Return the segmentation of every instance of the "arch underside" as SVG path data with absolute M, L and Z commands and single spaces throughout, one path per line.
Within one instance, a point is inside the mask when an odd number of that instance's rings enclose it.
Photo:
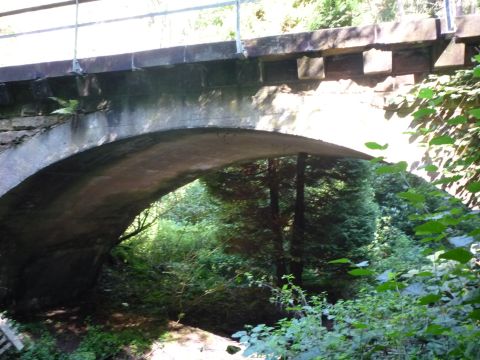
M 362 153 L 320 141 L 297 136 L 261 131 L 214 128 L 205 128 L 151 133 L 120 140 L 85 151 L 51 165 L 34 174 L 0 198 L 0 302 L 15 303 L 17 307 L 41 306 L 69 298 L 91 287 L 105 257 L 117 242 L 119 237 L 137 214 L 161 196 L 211 170 L 235 163 L 255 159 L 294 154 L 302 152 L 329 157 L 367 157 Z

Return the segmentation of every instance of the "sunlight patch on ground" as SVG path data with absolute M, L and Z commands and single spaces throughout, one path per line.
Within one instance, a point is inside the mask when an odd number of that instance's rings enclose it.
M 232 346 L 241 347 L 238 342 L 222 337 L 200 329 L 175 323 L 170 321 L 167 340 L 155 342 L 152 347 L 152 351 L 147 358 L 150 360 L 224 360 L 233 359 L 231 360 L 246 359 L 241 354 L 243 350 L 231 356 L 226 350 L 228 345 Z

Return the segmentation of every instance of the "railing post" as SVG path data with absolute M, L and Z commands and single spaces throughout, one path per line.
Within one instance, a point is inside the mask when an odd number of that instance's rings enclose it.
M 76 6 L 75 13 L 75 24 L 74 47 L 74 51 L 72 63 L 72 73 L 79 74 L 77 75 L 81 75 L 83 74 L 83 70 L 77 58 L 78 35 L 78 20 L 79 6 L 79 2 L 80 1 L 76 0 L 75 5 Z
M 449 33 L 454 33 L 456 30 L 455 18 L 456 14 L 455 0 L 444 0 L 444 7 L 446 23 L 446 32 Z
M 244 54 L 244 50 L 243 45 L 241 39 L 241 32 L 240 5 L 240 0 L 236 0 L 236 33 L 235 31 L 236 39 L 236 50 L 237 54 Z

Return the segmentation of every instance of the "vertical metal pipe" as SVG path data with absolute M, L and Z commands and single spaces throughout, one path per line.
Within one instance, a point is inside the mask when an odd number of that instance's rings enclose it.
M 455 11 L 456 9 L 455 4 L 455 0 L 444 0 L 444 4 L 445 16 L 447 28 L 447 32 L 452 33 L 456 31 L 455 18 Z
M 240 23 L 241 25 L 240 12 L 240 0 L 236 0 L 236 48 L 237 54 L 243 54 L 243 50 L 244 51 L 241 39 L 241 29 Z
M 397 0 L 397 11 L 398 9 L 399 20 L 404 20 L 405 16 L 405 13 L 404 4 L 403 0 Z
M 74 51 L 72 63 L 72 71 L 73 73 L 82 74 L 83 70 L 80 65 L 77 58 L 78 37 L 78 23 L 79 5 L 79 1 L 77 0 L 75 2 L 76 9 L 75 7 L 75 16 L 74 47 Z

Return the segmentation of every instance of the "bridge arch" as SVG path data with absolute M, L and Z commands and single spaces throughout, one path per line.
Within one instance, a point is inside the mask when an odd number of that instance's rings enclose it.
M 119 96 L 107 101 L 104 111 L 97 111 L 76 117 L 35 136 L 24 143 L 0 153 L 0 197 L 38 171 L 71 156 L 102 145 L 143 135 L 176 130 L 195 129 L 214 129 L 251 130 L 299 136 L 318 141 L 324 147 L 335 146 L 377 157 L 378 152 L 367 149 L 364 142 L 371 141 L 390 144 L 389 149 L 381 155 L 388 161 L 406 161 L 412 164 L 411 171 L 417 170 L 414 164 L 422 157 L 421 149 L 409 143 L 408 137 L 402 135 L 409 127 L 408 121 L 396 119 L 384 106 L 387 97 L 393 92 L 384 89 L 406 81 L 408 86 L 413 85 L 413 74 L 399 79 L 390 77 L 379 77 L 375 79 L 326 81 L 314 84 L 288 84 L 257 87 L 226 87 L 189 93 L 181 92 L 151 94 L 144 96 Z
M 0 205 L 0 302 L 15 302 L 20 307 L 40 306 L 74 296 L 92 285 L 104 259 L 133 218 L 151 202 L 168 192 L 208 171 L 238 162 L 273 156 L 289 155 L 301 152 L 322 156 L 367 158 L 376 154 L 363 145 L 367 140 L 391 143 L 387 159 L 395 161 L 416 153 L 418 149 L 400 134 L 409 126 L 406 121 L 392 119 L 382 106 L 375 106 L 375 85 L 346 80 L 332 83 L 325 81 L 315 87 L 310 84 L 214 89 L 191 93 L 163 93 L 144 96 L 126 96 L 113 99 L 106 110 L 79 116 L 38 134 L 21 144 L 0 153 L 1 194 Z M 382 77 L 381 82 L 392 81 Z

